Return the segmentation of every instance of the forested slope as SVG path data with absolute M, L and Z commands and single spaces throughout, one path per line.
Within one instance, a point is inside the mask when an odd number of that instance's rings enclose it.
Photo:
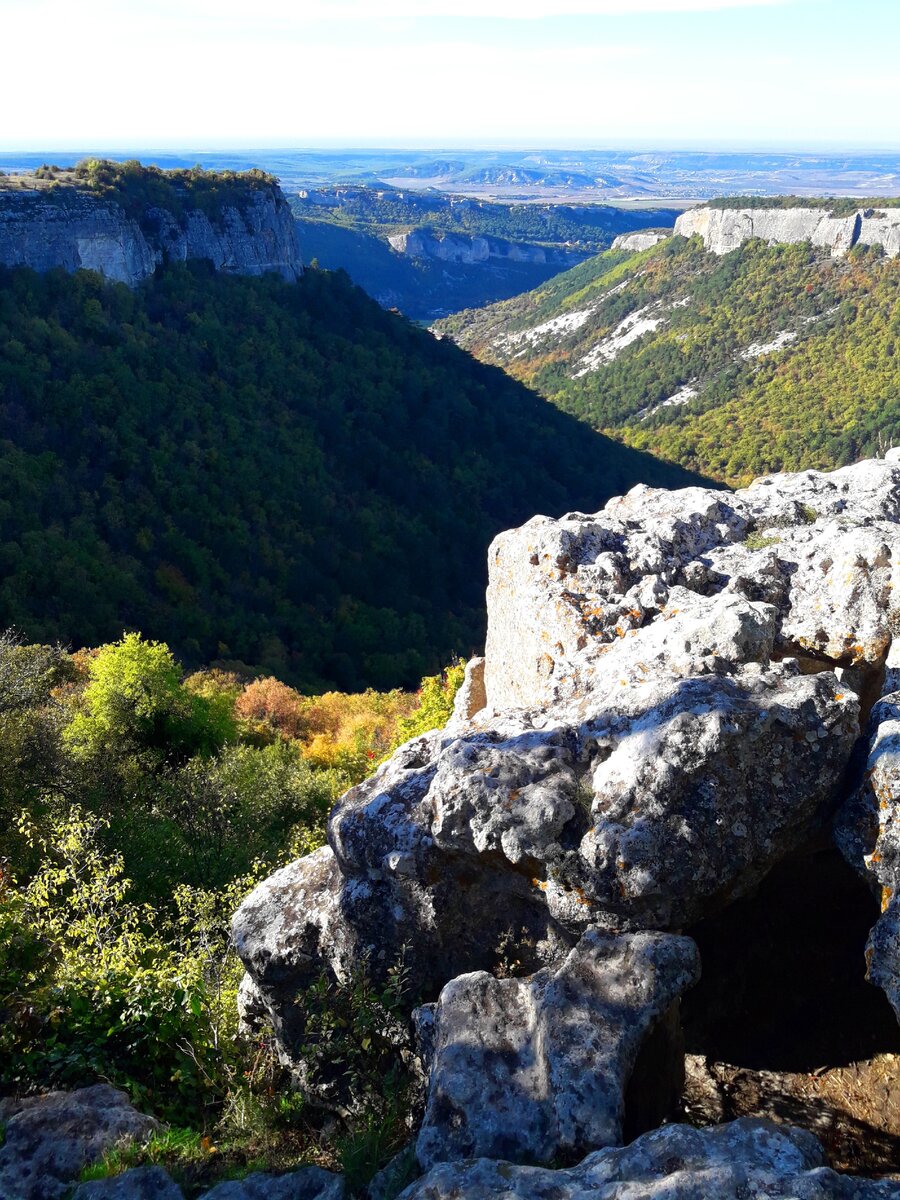
M 632 445 L 735 484 L 769 471 L 835 466 L 854 461 L 900 438 L 900 363 L 895 354 L 900 329 L 900 261 L 883 258 L 878 248 L 856 248 L 845 258 L 834 258 L 805 244 L 767 246 L 755 240 L 720 258 L 705 252 L 698 238 L 676 237 L 631 258 L 611 253 L 591 259 L 528 295 L 476 312 L 458 314 L 438 326 L 486 361 L 500 364 L 566 411 Z
M 169 641 L 189 665 L 216 662 L 264 668 L 307 687 L 406 684 L 482 642 L 486 547 L 494 533 L 538 513 L 591 508 L 637 481 L 682 484 L 686 476 L 596 435 L 505 376 L 379 308 L 343 276 L 312 271 L 298 283 L 221 276 L 196 263 L 164 270 L 133 291 L 89 273 L 38 275 L 26 269 L 0 271 L 0 623 L 17 626 L 28 639 L 94 645 L 132 629 Z

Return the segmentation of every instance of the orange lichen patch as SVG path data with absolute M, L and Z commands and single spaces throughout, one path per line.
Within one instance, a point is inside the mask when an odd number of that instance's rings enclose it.
M 533 878 L 531 881 L 532 885 L 545 892 L 548 888 L 548 883 L 537 878 Z
M 886 886 L 882 888 L 881 905 L 881 911 L 885 912 L 891 901 L 894 893 L 892 887 Z
M 519 796 L 520 792 L 520 788 L 512 788 L 509 794 L 509 802 L 515 803 Z
M 840 692 L 836 692 L 834 696 L 834 701 L 839 701 L 844 698 L 845 694 Z

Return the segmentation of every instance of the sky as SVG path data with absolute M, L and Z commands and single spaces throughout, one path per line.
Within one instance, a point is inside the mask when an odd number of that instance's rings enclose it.
M 76 0 L 0 0 L 3 52 L 0 73 L 0 150 L 171 148 L 568 146 L 866 148 L 900 149 L 900 75 L 895 62 L 900 33 L 899 0 Z

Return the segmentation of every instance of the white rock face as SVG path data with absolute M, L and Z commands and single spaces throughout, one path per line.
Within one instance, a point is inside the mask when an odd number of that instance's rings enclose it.
M 624 250 L 635 253 L 649 249 L 672 236 L 672 230 L 653 230 L 651 231 L 640 231 L 618 235 L 614 240 L 611 249 L 616 250 Z
M 832 217 L 826 208 L 758 208 L 728 209 L 697 207 L 687 211 L 677 218 L 674 233 L 687 237 L 697 234 L 701 236 L 707 249 L 718 255 L 729 253 L 751 238 L 759 238 L 770 243 L 809 242 L 815 246 L 828 248 L 835 256 L 844 254 L 857 243 L 865 245 L 882 244 L 887 255 L 894 258 L 900 251 L 900 209 L 865 209 L 843 217 Z
M 799 653 L 832 660 L 836 665 L 883 664 L 900 611 L 900 463 L 878 459 L 827 474 L 813 471 L 765 478 L 734 494 L 697 488 L 671 492 L 639 486 L 593 515 L 569 514 L 558 521 L 538 516 L 520 528 L 497 536 L 489 551 L 488 622 L 485 674 L 487 704 L 492 710 L 553 704 L 633 675 L 636 660 L 655 670 L 695 658 L 701 650 L 732 662 L 763 661 L 767 642 L 757 630 L 771 626 L 772 650 L 781 655 Z
M 584 254 L 568 253 L 564 250 L 527 243 L 514 242 L 490 236 L 472 236 L 425 229 L 415 229 L 393 235 L 388 238 L 389 245 L 399 254 L 417 259 L 432 259 L 448 263 L 477 264 L 493 259 L 511 262 L 543 264 L 558 263 L 561 269 L 583 259 Z
M 96 270 L 111 280 L 133 286 L 150 275 L 163 261 L 209 260 L 218 271 L 256 276 L 272 271 L 295 281 L 303 271 L 294 218 L 278 188 L 254 191 L 240 206 L 225 206 L 215 221 L 199 210 L 188 210 L 180 220 L 168 210 L 148 207 L 140 224 L 115 202 L 74 188 L 64 188 L 52 198 L 41 192 L 0 191 L 0 265 L 29 266 L 42 273 L 53 268 Z

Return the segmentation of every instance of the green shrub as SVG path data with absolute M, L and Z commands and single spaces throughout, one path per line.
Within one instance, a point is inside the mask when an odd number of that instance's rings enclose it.
M 204 1107 L 220 1098 L 232 1070 L 238 964 L 227 952 L 227 917 L 251 881 L 239 880 L 221 896 L 181 887 L 175 895 L 176 916 L 171 919 L 133 901 L 121 855 L 106 853 L 101 846 L 102 821 L 74 808 L 69 816 L 54 823 L 49 834 L 42 834 L 23 818 L 24 832 L 42 854 L 42 867 L 25 887 L 7 882 L 0 907 L 0 1006 L 7 1017 L 0 1032 L 0 1082 L 25 1088 L 34 1081 L 73 1087 L 101 1077 L 127 1089 L 134 1098 L 164 1115 L 190 1112 L 200 1116 Z

